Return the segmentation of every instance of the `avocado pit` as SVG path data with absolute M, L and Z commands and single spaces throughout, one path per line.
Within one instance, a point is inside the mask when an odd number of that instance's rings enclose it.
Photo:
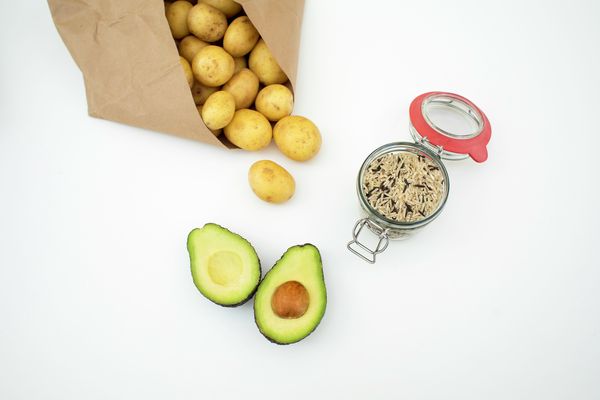
M 295 319 L 299 318 L 306 313 L 309 305 L 309 295 L 307 289 L 299 281 L 287 281 L 278 287 L 275 291 L 271 299 L 271 306 L 274 313 L 281 318 L 288 319 Z

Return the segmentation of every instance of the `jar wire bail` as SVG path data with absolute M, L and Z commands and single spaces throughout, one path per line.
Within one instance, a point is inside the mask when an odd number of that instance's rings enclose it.
M 364 218 L 357 221 L 353 230 L 353 239 L 347 244 L 347 248 L 353 253 L 371 264 L 375 264 L 377 255 L 385 251 L 389 244 L 388 229 L 383 228 L 368 218 Z M 365 225 L 373 233 L 378 236 L 379 240 L 374 250 L 372 249 L 365 244 L 359 241 L 359 236 Z M 367 255 L 363 254 L 359 249 L 362 249 Z M 352 245 L 357 245 L 358 249 L 357 249 Z

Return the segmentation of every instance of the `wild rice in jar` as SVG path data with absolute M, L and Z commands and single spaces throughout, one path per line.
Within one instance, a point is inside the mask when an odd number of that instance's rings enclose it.
M 408 152 L 393 152 L 382 155 L 371 162 L 367 167 L 363 176 L 362 189 L 369 204 L 379 213 L 388 219 L 400 222 L 414 222 L 422 220 L 432 214 L 437 210 L 444 195 L 444 176 L 437 164 L 425 156 Z

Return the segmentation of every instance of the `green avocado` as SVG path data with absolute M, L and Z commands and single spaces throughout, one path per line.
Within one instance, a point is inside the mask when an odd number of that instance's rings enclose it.
M 261 277 L 260 261 L 254 248 L 246 239 L 214 223 L 208 223 L 201 228 L 197 228 L 191 231 L 188 237 L 187 246 L 190 257 L 191 271 L 194 283 L 200 292 L 207 298 L 217 304 L 228 307 L 238 306 L 250 299 L 255 292 Z
M 327 298 L 320 253 L 314 245 L 309 244 L 290 247 L 268 273 L 260 284 L 255 297 L 254 308 L 255 321 L 260 331 L 267 339 L 278 344 L 289 344 L 297 342 L 308 336 L 317 327 L 325 313 Z

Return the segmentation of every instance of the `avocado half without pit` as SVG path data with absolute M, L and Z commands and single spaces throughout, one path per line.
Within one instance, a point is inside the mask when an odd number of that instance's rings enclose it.
M 188 237 L 187 245 L 190 257 L 192 277 L 195 285 L 203 296 L 215 303 L 227 307 L 239 306 L 249 300 L 255 292 L 261 277 L 260 261 L 254 248 L 246 239 L 216 224 L 210 223 L 192 230 Z
M 306 244 L 301 246 L 294 246 L 288 249 L 261 282 L 256 293 L 254 308 L 255 321 L 261 333 L 270 341 L 280 344 L 289 344 L 297 342 L 309 335 L 317 327 L 325 313 L 327 298 L 320 253 L 316 247 L 311 244 Z

